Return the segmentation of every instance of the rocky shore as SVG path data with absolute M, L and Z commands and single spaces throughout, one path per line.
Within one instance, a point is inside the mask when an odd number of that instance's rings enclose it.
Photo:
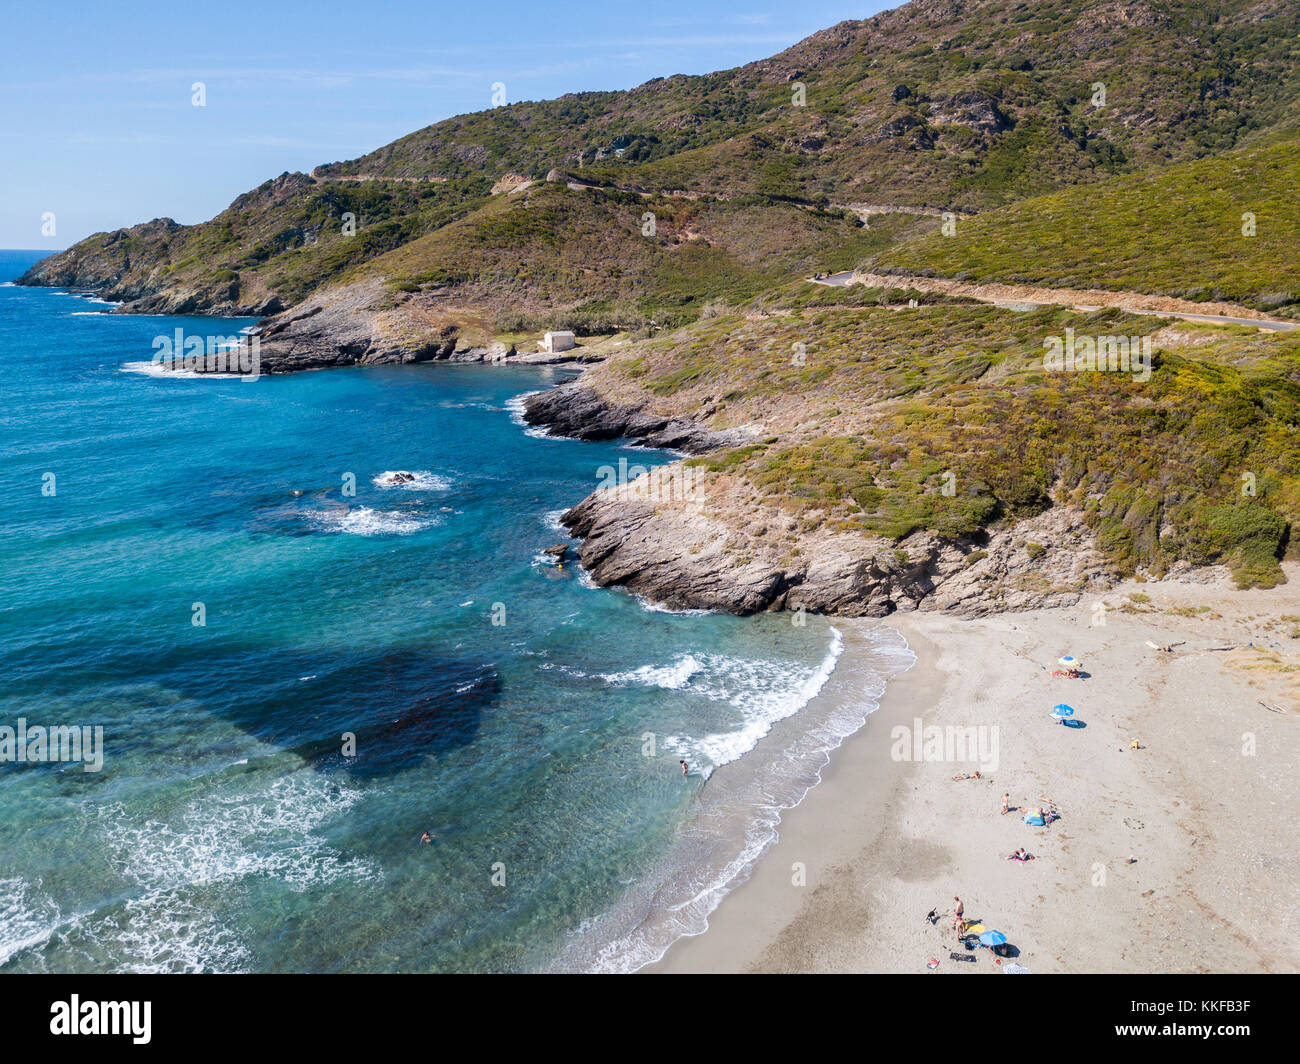
M 972 615 L 1070 605 L 1113 586 L 1119 576 L 1097 548 L 1095 535 L 1080 511 L 1059 504 L 1029 520 L 954 540 L 921 530 L 897 542 L 858 532 L 806 527 L 738 475 L 680 460 L 637 482 L 601 488 L 564 513 L 562 523 L 581 543 L 577 557 L 598 585 L 621 587 L 673 609 L 703 608 L 745 615 L 773 609 L 876 618 L 898 611 L 933 610 Z M 435 295 L 394 292 L 376 280 L 337 287 L 262 319 L 258 334 L 259 373 L 276 374 L 323 368 L 440 361 L 527 364 L 599 360 L 602 354 L 579 348 L 562 354 L 526 353 L 467 335 Z M 637 445 L 698 456 L 757 442 L 757 428 L 713 429 L 702 423 L 709 409 L 696 416 L 655 411 L 653 397 L 606 398 L 591 382 L 602 377 L 587 375 L 528 398 L 523 418 L 556 434 L 582 440 L 626 439 Z M 103 277 L 78 276 L 85 287 Z
M 490 355 L 487 346 L 469 343 L 455 325 L 432 321 L 418 322 L 413 329 L 409 316 L 400 312 L 397 305 L 385 307 L 381 286 L 372 283 L 354 285 L 329 291 L 325 298 L 311 298 L 284 312 L 261 321 L 260 344 L 260 371 L 271 374 L 335 367 L 437 361 L 481 361 Z M 504 354 L 514 354 L 513 347 Z
M 141 314 L 251 316 L 274 314 L 285 310 L 288 302 L 259 284 L 241 281 L 241 277 L 232 270 L 206 281 L 175 280 L 163 268 L 168 248 L 187 228 L 169 218 L 161 218 L 110 233 L 98 234 L 36 263 L 18 279 L 17 284 L 91 292 L 106 300 L 121 303 L 120 312 Z
M 529 424 L 546 428 L 555 434 L 587 441 L 627 438 L 642 446 L 681 451 L 696 455 L 726 447 L 740 446 L 752 440 L 751 434 L 743 430 L 711 431 L 688 419 L 657 416 L 641 407 L 608 403 L 578 379 L 529 397 L 524 406 L 524 418 Z
M 632 483 L 602 487 L 562 515 L 561 522 L 581 542 L 578 558 L 599 586 L 619 586 L 673 609 L 704 608 L 743 615 L 778 609 L 850 616 L 885 616 L 897 610 L 940 610 L 971 615 L 1075 604 L 1088 593 L 1109 589 L 1117 578 L 1080 513 L 1062 505 L 1006 529 L 953 541 L 920 531 L 900 541 L 824 529 L 801 531 L 793 519 L 762 498 L 744 480 L 678 461 Z M 659 417 L 644 408 L 607 403 L 580 379 L 529 398 L 523 415 L 530 424 L 582 440 L 628 438 L 646 446 L 675 448 L 695 455 L 746 443 L 753 437 L 742 431 L 714 432 L 685 419 Z

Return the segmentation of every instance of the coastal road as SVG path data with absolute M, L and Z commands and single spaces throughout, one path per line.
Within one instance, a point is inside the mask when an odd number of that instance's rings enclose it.
M 1111 306 L 1131 313 L 1215 324 L 1235 324 L 1275 331 L 1289 331 L 1300 328 L 1300 323 L 1283 319 L 1212 314 L 1188 310 L 1144 308 L 1125 304 L 1138 300 L 1146 301 L 1155 298 L 1135 293 L 1087 293 L 1089 298 L 1103 297 L 1103 301 L 1084 303 L 1078 301 L 1078 292 L 1066 289 L 1056 290 L 1037 287 L 1019 286 L 1035 297 L 1020 298 L 1014 294 L 1015 286 L 1002 285 L 986 286 L 928 278 L 899 276 L 889 278 L 889 287 L 911 287 L 919 290 L 966 296 L 1001 307 L 1016 310 L 1027 310 L 1045 306 L 1069 306 L 1084 313 Z M 811 283 L 842 287 L 851 284 L 855 275 L 853 270 L 808 278 Z M 1060 299 L 1043 299 L 1039 293 L 1059 293 Z M 997 287 L 997 295 L 986 292 L 987 287 Z M 885 278 L 873 277 L 877 282 Z

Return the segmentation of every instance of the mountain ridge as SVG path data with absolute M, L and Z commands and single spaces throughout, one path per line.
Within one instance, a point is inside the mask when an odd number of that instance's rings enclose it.
M 248 314 L 281 312 L 331 284 L 351 282 L 361 267 L 456 222 L 482 220 L 493 258 L 483 276 L 510 276 L 513 247 L 491 239 L 493 188 L 505 173 L 563 184 L 570 180 L 657 196 L 756 197 L 773 210 L 773 227 L 780 232 L 779 206 L 820 207 L 862 199 L 975 213 L 1060 187 L 1229 149 L 1297 120 L 1300 91 L 1286 41 L 1300 33 L 1300 14 L 1282 2 L 1089 3 L 915 0 L 889 12 L 827 28 L 766 59 L 712 74 L 659 77 L 629 90 L 571 94 L 555 100 L 522 102 L 443 120 L 348 162 L 323 163 L 310 174 L 283 174 L 242 195 L 209 222 L 160 231 L 160 220 L 89 238 L 33 268 L 23 282 L 93 289 L 125 304 L 124 311 Z M 643 323 L 672 316 L 672 305 L 618 286 Z M 572 312 L 583 300 L 560 290 L 547 305 Z M 1107 82 L 1108 102 L 1095 108 L 1088 97 L 1097 79 Z M 715 294 L 704 291 L 676 320 L 691 317 Z M 601 228 L 629 224 L 614 211 Z M 355 219 L 355 236 L 342 232 L 347 214 Z M 429 261 L 425 272 L 457 264 Z M 793 103 L 801 88 L 807 105 Z

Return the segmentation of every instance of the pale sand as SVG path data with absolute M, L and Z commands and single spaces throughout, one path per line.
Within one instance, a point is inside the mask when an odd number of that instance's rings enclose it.
M 1290 583 L 1268 591 L 1237 592 L 1224 577 L 1209 583 L 1130 583 L 1108 594 L 1105 626 L 1093 625 L 1092 600 L 1076 607 L 971 620 L 927 613 L 892 616 L 919 659 L 913 669 L 892 681 L 880 709 L 833 756 L 820 785 L 782 819 L 779 840 L 760 861 L 749 881 L 723 900 L 704 935 L 678 941 L 651 971 L 842 971 L 925 972 L 927 958 L 939 958 L 938 972 L 998 973 L 987 950 L 976 951 L 976 963 L 954 963 L 953 896 L 964 898 L 967 916 L 1006 933 L 1032 972 L 1300 972 L 1300 566 L 1286 565 Z M 890 730 L 919 716 L 926 725 L 998 727 L 999 765 L 980 780 L 953 781 L 975 764 L 894 761 Z M 1064 818 L 1044 829 L 998 813 L 1004 790 L 1020 807 L 1053 800 Z M 1057 679 L 1049 671 L 1065 652 L 1080 657 L 1091 679 Z M 1073 730 L 1052 722 L 1050 708 L 1063 700 L 1088 727 Z M 1024 865 L 1004 858 L 1021 845 L 1039 858 Z M 1148 648 L 1145 641 L 1186 644 L 1167 654 Z M 923 918 L 934 907 L 949 915 L 933 928 Z M 1266 649 L 1210 650 L 1250 642 Z M 1150 603 L 1131 603 L 1129 594 L 1150 595 Z M 801 862 L 807 885 L 793 885 Z M 1242 753 L 1253 734 L 1254 756 Z

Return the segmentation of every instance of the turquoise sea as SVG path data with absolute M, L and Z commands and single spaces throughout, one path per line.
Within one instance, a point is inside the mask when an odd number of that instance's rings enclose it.
M 555 518 L 601 483 L 600 466 L 668 462 L 669 454 L 545 437 L 519 422 L 518 397 L 562 380 L 565 370 L 446 364 L 335 370 L 247 381 L 150 374 L 156 336 L 233 334 L 252 321 L 103 314 L 104 304 L 69 292 L 0 286 L 0 349 L 6 381 L 0 467 L 0 725 L 103 727 L 103 769 L 89 773 L 81 763 L 0 763 L 0 971 L 629 971 L 657 958 L 676 937 L 701 931 L 708 913 L 772 839 L 780 810 L 802 797 L 833 747 L 877 705 L 886 668 L 862 676 L 860 702 L 820 712 L 810 702 L 835 667 L 842 638 L 826 619 L 748 618 L 658 611 L 622 591 L 594 589 L 574 566 L 558 569 L 540 552 L 565 538 Z M 0 281 L 18 276 L 40 253 L 0 252 Z M 880 631 L 882 663 L 907 655 L 897 636 Z M 412 471 L 413 482 L 391 486 L 393 471 Z

